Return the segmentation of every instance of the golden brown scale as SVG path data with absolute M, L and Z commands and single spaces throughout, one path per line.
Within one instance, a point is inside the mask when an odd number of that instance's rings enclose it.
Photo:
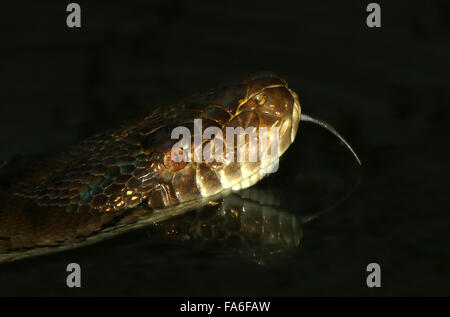
M 207 202 L 207 198 L 233 189 L 245 188 L 252 185 L 262 177 L 262 161 L 250 162 L 223 161 L 219 162 L 173 162 L 170 151 L 177 140 L 170 139 L 172 129 L 179 126 L 186 126 L 194 137 L 194 119 L 202 118 L 202 133 L 209 127 L 217 127 L 225 133 L 225 127 L 278 127 L 280 131 L 276 159 L 284 153 L 295 137 L 300 119 L 300 106 L 297 95 L 287 87 L 286 81 L 271 73 L 256 75 L 237 84 L 224 86 L 195 95 L 175 104 L 156 108 L 152 113 L 143 119 L 110 133 L 100 133 L 56 156 L 40 162 L 10 189 L 2 190 L 0 195 L 0 263 L 2 259 L 2 252 L 27 248 L 36 248 L 54 245 L 71 245 L 78 241 L 139 221 L 161 221 L 180 212 L 195 208 Z M 232 153 L 234 160 L 238 149 L 249 145 L 245 138 L 242 143 L 236 142 Z M 309 121 L 316 120 L 306 116 Z M 319 122 L 323 127 L 327 123 Z
M 194 95 L 181 102 L 157 108 L 148 116 L 137 122 L 119 129 L 112 133 L 99 133 L 64 152 L 39 163 L 26 174 L 12 190 L 3 194 L 0 215 L 0 238 L 2 245 L 12 249 L 55 244 L 93 234 L 115 219 L 138 208 L 151 215 L 153 209 L 161 209 L 214 194 L 225 189 L 218 174 L 222 170 L 224 175 L 238 180 L 243 177 L 239 163 L 171 163 L 170 151 L 176 140 L 169 139 L 173 127 L 184 125 L 194 134 L 193 122 L 194 118 L 202 118 L 202 131 L 213 125 L 223 130 L 226 126 L 257 127 L 278 122 L 285 116 L 290 120 L 292 116 L 293 98 L 283 80 L 271 73 L 248 78 L 241 83 L 225 86 Z
M 23 199 L 16 197 L 3 195 L 0 199 L 0 239 L 1 243 L 0 252 L 16 249 L 56 245 L 68 240 L 86 237 L 101 229 L 106 224 L 114 219 L 119 214 L 108 213 L 65 213 L 64 208 L 56 207 L 39 207 L 30 200 Z
M 16 188 L 15 194 L 23 198 L 33 199 L 39 206 L 56 207 L 65 207 L 66 212 L 112 212 L 133 208 L 148 200 L 151 208 L 162 208 L 192 199 L 201 198 L 201 194 L 216 193 L 221 190 L 222 185 L 216 173 L 220 164 L 214 167 L 209 163 L 197 165 L 178 174 L 185 167 L 185 163 L 170 163 L 170 149 L 177 140 L 171 140 L 170 135 L 173 128 L 184 125 L 194 134 L 193 119 L 202 118 L 202 130 L 212 126 L 222 129 L 226 126 L 246 128 L 250 126 L 256 127 L 274 124 L 282 120 L 285 115 L 292 117 L 293 98 L 286 87 L 284 81 L 274 75 L 269 74 L 245 80 L 242 84 L 226 86 L 195 95 L 177 104 L 156 108 L 150 115 L 134 124 L 120 129 L 110 134 L 99 134 L 86 140 L 49 162 L 55 168 L 49 172 L 42 173 L 39 177 L 29 177 Z M 193 185 L 194 179 L 208 180 L 203 188 Z M 256 169 L 260 164 L 254 164 Z

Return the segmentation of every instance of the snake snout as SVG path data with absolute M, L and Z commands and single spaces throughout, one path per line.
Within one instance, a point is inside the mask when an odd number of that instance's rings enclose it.
M 239 106 L 237 117 L 245 116 L 247 112 L 251 112 L 254 118 L 257 114 L 257 119 L 253 119 L 253 122 L 244 122 L 248 125 L 257 123 L 257 127 L 274 128 L 278 128 L 278 154 L 282 155 L 294 140 L 297 132 L 300 119 L 301 109 L 297 94 L 293 90 L 289 89 L 286 82 L 275 74 L 269 73 L 265 73 L 251 78 L 247 80 L 248 87 L 248 97 L 246 101 Z

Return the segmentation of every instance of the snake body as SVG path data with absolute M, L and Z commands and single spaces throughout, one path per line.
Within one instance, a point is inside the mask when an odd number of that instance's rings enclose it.
M 275 127 L 279 128 L 278 145 L 276 159 L 284 153 L 295 138 L 301 115 L 300 105 L 297 94 L 288 87 L 286 81 L 271 72 L 252 76 L 236 84 L 223 86 L 191 96 L 180 102 L 155 108 L 147 117 L 110 133 L 101 133 L 85 140 L 62 153 L 38 163 L 20 182 L 9 191 L 0 195 L 0 261 L 7 261 L 29 255 L 41 254 L 45 250 L 69 248 L 83 242 L 96 240 L 96 236 L 113 234 L 138 226 L 163 220 L 206 203 L 215 197 L 253 185 L 266 175 L 264 168 L 273 164 L 258 157 L 256 162 L 241 162 L 231 159 L 218 162 L 176 162 L 171 159 L 171 150 L 176 140 L 171 138 L 171 132 L 175 127 L 184 126 L 190 130 L 193 138 L 196 134 L 193 123 L 196 118 L 202 119 L 202 132 L 209 127 L 217 127 L 225 133 L 227 127 L 255 128 L 260 127 Z M 246 138 L 243 143 L 236 142 L 234 150 L 249 144 Z M 212 140 L 204 141 L 203 146 Z

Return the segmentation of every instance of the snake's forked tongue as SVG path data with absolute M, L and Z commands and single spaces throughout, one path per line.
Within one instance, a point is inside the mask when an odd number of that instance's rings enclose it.
M 351 146 L 350 145 L 344 138 L 344 137 L 340 135 L 334 127 L 326 122 L 312 117 L 303 113 L 301 115 L 300 121 L 310 122 L 318 125 L 324 128 L 334 134 L 351 152 L 359 165 L 362 165 L 360 160 L 358 156 Z

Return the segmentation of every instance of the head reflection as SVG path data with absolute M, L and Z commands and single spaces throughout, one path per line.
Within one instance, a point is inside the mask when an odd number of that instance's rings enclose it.
M 302 237 L 301 215 L 296 215 L 280 210 L 280 202 L 278 196 L 270 190 L 261 189 L 256 187 L 235 192 L 227 196 L 210 202 L 206 205 L 197 209 L 162 222 L 151 229 L 151 236 L 161 236 L 166 242 L 188 244 L 204 247 L 230 255 L 237 253 L 252 260 L 259 264 L 265 264 L 296 249 L 300 244 Z

